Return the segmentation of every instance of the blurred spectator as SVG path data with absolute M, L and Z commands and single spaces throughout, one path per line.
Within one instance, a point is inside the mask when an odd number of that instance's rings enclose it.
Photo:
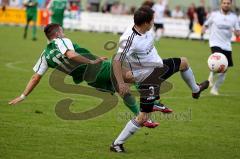
M 131 6 L 129 12 L 129 14 L 134 14 L 136 10 L 136 7 L 135 6 Z
M 26 39 L 27 37 L 28 29 L 30 22 L 33 22 L 32 31 L 32 40 L 35 41 L 37 40 L 36 36 L 37 28 L 36 29 L 37 16 L 38 4 L 37 0 L 25 0 L 23 4 L 26 9 L 25 11 L 26 13 L 26 25 L 25 25 L 23 38 Z
M 114 2 L 115 1 L 110 0 L 106 0 L 102 7 L 101 11 L 104 13 L 109 13 Z
M 171 12 L 168 5 L 165 6 L 164 15 L 166 17 L 171 17 L 171 15 L 172 17 Z
M 240 10 L 237 6 L 235 9 L 235 11 L 238 17 L 240 14 Z
M 9 0 L 2 0 L 1 2 L 1 6 L 5 7 L 9 5 Z
M 122 13 L 123 14 L 129 14 L 129 8 L 125 3 L 121 3 Z
M 79 11 L 80 10 L 79 3 L 78 3 L 74 1 L 70 3 L 70 10 L 73 11 Z
M 155 36 L 155 40 L 158 41 L 161 37 L 163 35 L 164 29 L 164 15 L 166 7 L 166 6 L 168 3 L 168 1 L 166 0 L 158 0 L 158 2 L 154 4 L 152 8 L 155 12 L 154 19 L 154 26 Z
M 172 12 L 171 15 L 173 18 L 184 18 L 184 14 L 183 11 L 182 11 L 180 6 L 178 4 Z
M 200 0 L 200 6 L 196 8 L 198 9 L 196 9 L 197 19 L 198 23 L 202 26 L 204 23 L 205 22 L 207 13 L 205 7 L 205 0 Z
M 109 13 L 110 11 L 110 7 L 111 9 L 110 5 L 109 5 L 106 3 L 105 2 L 101 8 L 101 12 L 104 13 Z
M 110 13 L 115 14 L 122 14 L 122 8 L 119 2 L 114 2 L 112 6 L 111 5 Z
M 147 6 L 151 8 L 153 7 L 154 3 L 154 1 L 152 0 L 145 0 L 142 4 L 142 6 Z
M 3 12 L 6 10 L 7 3 L 5 2 L 4 1 L 4 0 L 3 1 L 1 0 L 0 1 L 1 8 Z
M 189 33 L 187 37 L 191 36 L 190 35 L 193 31 L 193 27 L 194 21 L 195 21 L 197 17 L 195 5 L 193 2 L 189 7 L 187 13 L 188 18 L 190 22 L 189 23 Z
M 100 0 L 88 0 L 87 9 L 89 11 L 94 12 L 98 12 L 100 7 Z
M 4 5 L 3 4 L 1 8 L 4 13 L 6 10 L 6 6 Z

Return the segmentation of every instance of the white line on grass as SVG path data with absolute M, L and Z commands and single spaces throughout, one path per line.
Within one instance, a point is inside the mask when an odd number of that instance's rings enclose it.
M 23 63 L 25 62 L 19 61 L 15 62 L 10 62 L 5 64 L 5 67 L 15 70 L 17 70 L 23 72 L 29 72 L 29 70 L 22 68 L 18 66 L 15 65 Z

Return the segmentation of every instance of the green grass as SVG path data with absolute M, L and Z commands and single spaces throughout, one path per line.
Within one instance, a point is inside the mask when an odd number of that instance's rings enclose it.
M 191 93 L 178 73 L 168 80 L 173 83 L 174 89 L 162 96 L 162 101 L 175 110 L 175 116 L 163 116 L 157 113 L 154 117 L 162 124 L 154 130 L 145 128 L 142 129 L 126 142 L 125 146 L 128 152 L 125 154 L 117 154 L 109 152 L 109 146 L 115 137 L 117 136 L 128 120 L 127 117 L 121 119 L 124 113 L 129 112 L 120 99 L 118 106 L 105 114 L 89 120 L 81 121 L 68 121 L 60 119 L 55 113 L 55 105 L 59 100 L 69 97 L 75 100 L 70 109 L 75 112 L 87 110 L 95 106 L 101 101 L 97 98 L 82 96 L 74 94 L 65 94 L 57 91 L 50 87 L 48 82 L 51 71 L 46 74 L 39 85 L 25 101 L 15 106 L 9 106 L 7 102 L 21 93 L 33 73 L 32 68 L 46 44 L 46 40 L 43 35 L 42 30 L 38 30 L 38 41 L 32 43 L 30 35 L 28 40 L 22 39 L 23 28 L 1 26 L 0 29 L 0 89 L 0 159 L 25 158 L 23 159 L 42 158 L 52 159 L 59 158 L 66 158 L 77 159 L 81 158 L 98 159 L 123 158 L 127 159 L 133 158 L 144 159 L 148 158 L 165 159 L 214 159 L 240 158 L 240 118 L 239 114 L 240 110 L 240 93 L 239 78 L 240 64 L 239 60 L 240 44 L 233 44 L 233 54 L 235 66 L 229 70 L 226 80 L 220 91 L 221 95 L 216 97 L 209 94 L 209 90 L 203 93 L 199 100 L 192 100 Z M 208 44 L 203 42 L 187 40 L 169 39 L 163 39 L 156 45 L 162 58 L 184 56 L 188 58 L 196 77 L 197 81 L 202 81 L 208 77 L 208 69 L 206 63 L 209 52 Z M 68 32 L 67 30 L 66 35 L 76 42 L 85 47 L 90 49 L 94 54 L 110 57 L 114 54 L 115 50 L 108 51 L 104 50 L 104 44 L 110 40 L 118 42 L 119 36 L 111 34 L 78 32 Z

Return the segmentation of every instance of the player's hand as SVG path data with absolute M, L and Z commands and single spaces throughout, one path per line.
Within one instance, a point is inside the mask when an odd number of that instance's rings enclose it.
M 8 104 L 10 105 L 14 105 L 24 100 L 24 97 L 23 99 L 20 95 L 19 97 L 17 97 L 9 102 Z
M 119 86 L 119 93 L 121 96 L 125 96 L 123 95 L 130 92 L 130 90 L 128 84 L 124 83 L 120 83 Z
M 97 64 L 103 61 L 107 60 L 107 57 L 100 57 L 95 60 L 90 63 L 92 64 Z

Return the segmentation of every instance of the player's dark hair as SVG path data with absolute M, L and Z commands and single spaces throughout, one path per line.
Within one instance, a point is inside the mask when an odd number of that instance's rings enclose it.
M 223 1 L 224 0 L 221 0 L 221 4 Z M 230 0 L 231 2 L 232 4 L 232 0 Z
M 149 23 L 151 22 L 153 18 L 154 12 L 150 7 L 146 6 L 143 6 L 139 8 L 134 14 L 134 21 L 135 25 L 141 25 L 145 23 Z
M 58 24 L 50 23 L 52 24 L 49 24 L 44 28 L 44 32 L 47 38 L 50 40 L 51 38 L 54 34 L 55 32 L 56 34 L 57 30 L 58 32 L 61 26 Z

